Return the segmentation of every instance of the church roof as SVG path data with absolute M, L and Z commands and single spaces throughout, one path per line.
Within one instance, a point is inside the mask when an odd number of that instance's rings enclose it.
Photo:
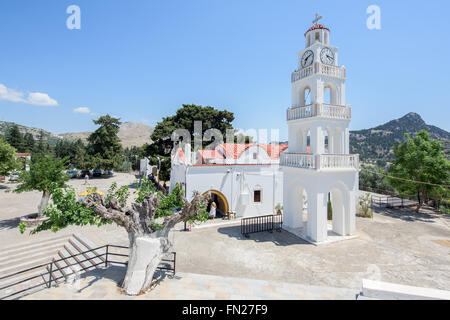
M 316 24 L 314 25 L 305 32 L 305 36 L 308 32 L 315 30 L 324 29 L 330 31 L 330 29 L 321 24 Z
M 224 152 L 226 158 L 238 159 L 242 154 L 244 152 L 249 148 L 253 146 L 257 146 L 261 148 L 265 149 L 270 158 L 275 159 L 280 159 L 280 153 L 288 148 L 288 145 L 279 145 L 257 144 L 253 143 L 247 144 L 231 144 L 225 143 L 220 145 L 221 148 Z

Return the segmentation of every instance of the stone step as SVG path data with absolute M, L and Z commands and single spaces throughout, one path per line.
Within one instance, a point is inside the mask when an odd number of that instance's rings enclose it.
M 83 272 L 102 266 L 105 261 L 104 257 L 97 257 L 96 255 L 104 253 L 105 249 L 99 249 L 94 252 L 85 252 L 98 247 L 93 242 L 79 234 L 45 239 L 36 243 L 31 242 L 25 243 L 21 246 L 20 244 L 9 246 L 6 250 L 15 258 L 8 262 L 4 259 L 0 260 L 0 279 L 0 299 L 17 299 L 23 296 L 46 288 L 50 277 L 49 273 L 51 270 L 52 285 L 57 285 L 64 282 L 71 281 Z M 41 266 L 28 271 L 19 272 L 31 267 Z M 30 279 L 19 284 L 16 283 L 27 279 Z M 36 287 L 30 290 L 22 291 L 32 287 Z M 4 278 L 9 273 L 10 277 Z M 16 272 L 20 274 L 12 275 Z
M 29 251 L 20 254 L 12 255 L 10 259 L 3 258 L 0 262 L 0 270 L 13 265 L 19 265 L 23 262 L 25 262 L 43 257 L 47 257 L 54 256 L 59 250 L 63 248 L 64 243 L 58 243 L 57 245 L 46 247 L 39 249 Z
M 46 246 L 53 245 L 57 243 L 63 243 L 73 235 L 71 234 L 66 234 L 60 236 L 48 238 L 41 239 L 37 239 L 34 241 L 29 241 L 15 244 L 7 246 L 0 247 L 0 259 L 3 259 L 5 257 L 10 257 L 11 255 L 20 254 L 21 252 L 25 252 L 36 249 L 39 249 Z

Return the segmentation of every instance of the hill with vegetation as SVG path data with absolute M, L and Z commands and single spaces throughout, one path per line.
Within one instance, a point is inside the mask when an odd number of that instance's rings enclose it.
M 150 145 L 151 141 L 150 137 L 154 129 L 153 127 L 141 123 L 131 122 L 125 122 L 121 124 L 118 135 L 122 145 L 125 148 L 135 146 L 140 147 L 146 143 Z M 85 144 L 91 132 L 68 133 L 62 134 L 55 134 L 44 130 L 25 126 L 18 124 L 19 129 L 22 134 L 31 133 L 35 139 L 38 139 L 41 131 L 42 130 L 45 138 L 50 146 L 54 147 L 59 140 L 66 140 L 72 142 L 81 139 Z M 0 121 L 0 135 L 5 135 L 15 123 Z
M 412 136 L 416 135 L 419 131 L 424 130 L 428 131 L 433 139 L 441 140 L 446 147 L 447 153 L 450 148 L 450 133 L 438 127 L 426 124 L 419 114 L 413 113 L 409 113 L 403 117 L 389 122 L 374 128 L 350 132 L 350 150 L 352 154 L 360 154 L 361 161 L 372 161 L 380 163 L 392 160 L 392 153 L 391 149 L 397 139 L 402 140 L 406 132 Z

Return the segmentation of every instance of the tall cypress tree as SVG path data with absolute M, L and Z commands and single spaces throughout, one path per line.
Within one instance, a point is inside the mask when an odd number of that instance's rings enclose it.
M 92 120 L 96 124 L 101 126 L 88 137 L 88 147 L 87 147 L 89 158 L 89 162 L 94 169 L 99 169 L 110 170 L 119 167 L 123 161 L 123 151 L 118 134 L 121 122 L 118 118 L 112 117 L 109 115 L 99 117 L 97 120 Z
M 24 136 L 24 146 L 25 152 L 30 153 L 34 153 L 36 148 L 36 143 L 34 138 L 32 134 L 30 133 L 26 133 Z
M 9 130 L 6 135 L 6 141 L 19 152 L 24 152 L 25 150 L 24 138 L 18 126 L 19 125 L 14 124 Z

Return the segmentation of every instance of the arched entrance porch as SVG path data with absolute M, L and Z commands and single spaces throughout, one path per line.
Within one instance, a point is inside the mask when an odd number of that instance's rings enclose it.
M 224 194 L 219 191 L 215 190 L 210 190 L 205 192 L 201 195 L 203 196 L 209 193 L 211 196 L 211 198 L 207 206 L 207 210 L 209 213 L 211 204 L 214 200 L 217 206 L 216 213 L 216 218 L 222 218 L 226 216 L 227 212 L 229 212 L 229 206 L 228 201 Z

